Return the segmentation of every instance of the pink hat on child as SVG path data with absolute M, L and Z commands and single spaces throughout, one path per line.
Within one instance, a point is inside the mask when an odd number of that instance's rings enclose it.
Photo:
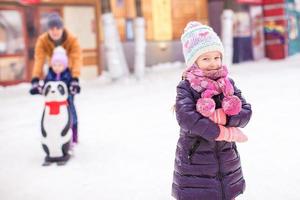
M 59 63 L 63 65 L 66 69 L 68 66 L 68 57 L 67 57 L 65 49 L 61 46 L 56 47 L 53 51 L 53 54 L 51 58 L 51 65 L 54 65 L 55 63 Z

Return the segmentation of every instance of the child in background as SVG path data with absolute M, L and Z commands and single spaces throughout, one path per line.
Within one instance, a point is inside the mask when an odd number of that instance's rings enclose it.
M 211 27 L 203 25 L 198 22 L 191 22 L 187 24 L 181 37 L 183 52 L 187 68 L 183 75 L 183 79 L 177 87 L 176 105 L 175 106 L 176 116 L 180 129 L 180 136 L 177 144 L 174 175 L 173 177 L 172 194 L 177 200 L 232 200 L 245 191 L 245 181 L 243 177 L 241 166 L 240 159 L 235 142 L 246 142 L 247 138 L 238 127 L 245 127 L 252 115 L 251 107 L 242 96 L 240 91 L 235 85 L 232 79 L 228 79 L 228 71 L 226 66 L 222 65 L 222 59 L 224 56 L 224 50 L 220 39 Z
M 80 88 L 79 84 L 79 80 L 74 81 L 74 78 L 72 78 L 70 70 L 68 67 L 68 58 L 65 49 L 61 46 L 57 46 L 53 51 L 53 56 L 52 54 L 49 70 L 47 76 L 46 76 L 44 81 L 44 85 L 49 81 L 62 81 L 66 84 L 69 89 L 69 91 L 68 102 L 71 114 L 71 118 L 72 138 L 73 143 L 78 143 L 78 127 L 77 114 L 74 103 L 74 95 L 80 93 L 81 88 Z M 30 91 L 31 94 L 41 94 L 42 90 L 42 87 L 33 85 Z

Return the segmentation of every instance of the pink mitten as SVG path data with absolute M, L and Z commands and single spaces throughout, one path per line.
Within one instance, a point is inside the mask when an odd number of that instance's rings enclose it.
M 209 118 L 210 119 L 217 124 L 224 125 L 226 124 L 226 115 L 223 109 L 221 108 L 217 109 L 216 109 Z
M 216 139 L 216 141 L 220 141 L 235 142 L 246 142 L 248 139 L 246 135 L 244 135 L 240 129 L 235 127 L 228 127 L 228 128 L 221 125 L 219 125 L 220 130 L 220 134 L 219 135 Z

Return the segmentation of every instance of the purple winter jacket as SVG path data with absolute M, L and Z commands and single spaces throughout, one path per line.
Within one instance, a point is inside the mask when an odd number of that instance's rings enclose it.
M 178 200 L 232 200 L 245 190 L 245 181 L 243 177 L 240 160 L 235 142 L 215 141 L 219 134 L 219 128 L 217 124 L 202 115 L 196 111 L 196 103 L 201 94 L 190 87 L 190 83 L 186 80 L 182 80 L 177 87 L 176 108 L 176 115 L 180 128 L 180 136 L 178 141 L 176 150 L 175 167 L 173 178 L 172 191 L 172 195 Z M 226 126 L 237 127 L 245 127 L 252 115 L 251 107 L 241 95 L 241 91 L 234 86 L 234 82 L 230 80 L 234 87 L 235 95 L 241 99 L 242 103 L 242 110 L 238 115 L 227 117 L 227 122 Z M 216 103 L 216 108 L 221 108 L 221 100 L 225 97 L 221 94 L 213 97 Z

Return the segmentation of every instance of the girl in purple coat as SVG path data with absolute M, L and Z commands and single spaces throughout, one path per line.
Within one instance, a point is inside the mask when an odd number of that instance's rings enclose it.
M 245 191 L 245 181 L 243 177 L 239 155 L 235 142 L 243 142 L 247 141 L 247 137 L 238 127 L 245 127 L 250 119 L 252 113 L 250 104 L 248 104 L 242 96 L 241 92 L 227 76 L 228 72 L 226 66 L 222 66 L 222 59 L 224 56 L 224 50 L 220 39 L 211 27 L 205 26 L 198 22 L 191 22 L 187 24 L 181 37 L 183 52 L 187 68 L 183 75 L 183 79 L 177 87 L 176 103 L 175 107 L 177 120 L 180 127 L 180 136 L 177 145 L 172 190 L 172 195 L 178 200 L 232 200 Z

